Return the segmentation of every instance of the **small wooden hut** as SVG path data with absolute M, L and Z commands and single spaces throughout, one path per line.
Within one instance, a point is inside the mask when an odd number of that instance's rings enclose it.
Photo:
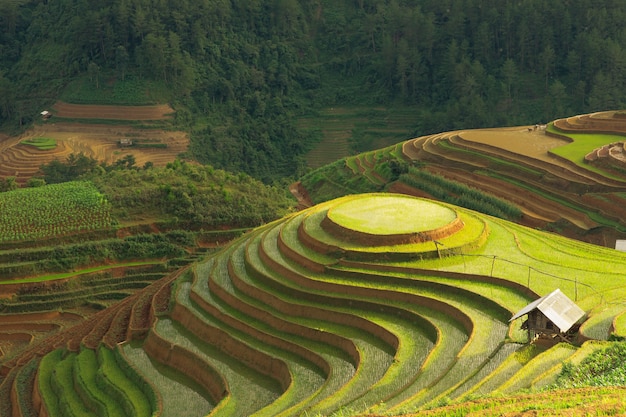
M 573 335 L 578 329 L 580 325 L 580 320 L 585 316 L 585 312 L 581 309 L 563 293 L 558 288 L 549 294 L 529 304 L 513 316 L 510 321 L 515 320 L 525 315 L 528 315 L 527 320 L 522 324 L 522 328 L 528 331 L 529 343 L 539 337 L 561 340 L 560 341 L 570 341 Z

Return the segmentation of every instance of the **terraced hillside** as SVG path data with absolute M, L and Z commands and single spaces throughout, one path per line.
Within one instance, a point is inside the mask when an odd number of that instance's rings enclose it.
M 522 389 L 544 387 L 554 382 L 564 360 L 574 363 L 606 345 L 611 334 L 623 334 L 623 322 L 626 254 L 541 232 L 449 204 L 397 194 L 364 194 L 328 201 L 253 230 L 219 252 L 152 285 L 93 317 L 90 321 L 61 332 L 2 365 L 0 390 L 0 415 L 142 415 L 177 416 L 185 409 L 185 415 L 238 416 L 311 416 L 381 414 L 398 415 L 494 392 L 512 394 Z M 588 313 L 573 345 L 550 341 L 528 346 L 519 320 L 508 323 L 513 314 L 531 301 L 558 287 Z M 559 392 L 559 401 L 580 397 L 577 391 Z
M 301 117 L 298 121 L 299 128 L 306 132 L 314 133 L 321 137 L 321 141 L 305 155 L 307 166 L 311 168 L 318 168 L 337 160 L 364 150 L 381 148 L 408 138 L 414 128 L 416 109 L 409 106 L 398 108 L 352 106 L 350 107 L 334 107 L 322 109 L 313 117 Z
M 559 120 L 546 126 L 525 126 L 509 128 L 464 130 L 419 137 L 393 146 L 348 157 L 314 171 L 301 179 L 301 193 L 309 195 L 314 204 L 348 194 L 387 190 L 438 199 L 513 220 L 529 226 L 542 228 L 592 243 L 613 247 L 616 239 L 626 237 L 625 205 L 626 193 L 626 164 L 622 155 L 626 121 L 621 112 L 605 112 Z M 593 155 L 611 155 L 603 160 Z
M 165 165 L 187 150 L 189 139 L 184 132 L 174 131 L 170 125 L 174 112 L 170 105 L 146 106 L 105 106 L 70 104 L 58 101 L 51 109 L 52 118 L 38 124 L 18 137 L 7 138 L 0 141 L 0 177 L 14 176 L 19 184 L 23 184 L 38 173 L 40 166 L 56 159 L 64 161 L 68 155 L 82 153 L 97 160 L 111 164 L 129 154 L 135 156 L 136 166 L 143 166 L 147 161 L 157 166 Z M 23 143 L 34 138 L 46 138 L 57 145 L 47 149 L 42 149 Z

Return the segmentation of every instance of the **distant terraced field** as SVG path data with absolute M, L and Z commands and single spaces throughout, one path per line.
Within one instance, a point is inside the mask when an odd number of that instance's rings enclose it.
M 85 411 L 108 406 L 113 414 L 175 416 L 184 408 L 186 415 L 255 416 L 401 415 L 495 391 L 512 394 L 524 389 L 545 387 L 554 381 L 564 360 L 578 361 L 609 343 L 614 318 L 621 317 L 624 306 L 604 311 L 626 295 L 626 254 L 541 232 L 455 206 L 403 195 L 382 193 L 349 196 L 323 203 L 249 232 L 216 254 L 158 281 L 74 327 L 59 332 L 42 343 L 25 343 L 24 353 L 4 362 L 0 374 L 0 405 L 12 398 L 11 414 L 83 415 Z M 528 347 L 520 320 L 508 323 L 513 313 L 553 288 L 561 288 L 589 314 L 573 345 L 554 342 Z M 553 405 L 580 397 L 580 391 L 560 391 Z M 521 411 L 526 404 L 512 400 L 501 404 L 511 411 Z M 0 415 L 9 415 L 6 407 L 0 407 Z M 589 391 L 591 401 L 602 402 Z M 35 333 L 37 329 L 26 330 L 26 337 Z M 50 319 L 37 319 L 43 327 Z
M 185 133 L 167 128 L 173 115 L 173 110 L 169 105 L 149 106 L 121 106 L 81 105 L 58 102 L 52 107 L 53 118 L 37 125 L 18 137 L 9 137 L 0 141 L 0 177 L 14 176 L 20 185 L 37 174 L 40 166 L 56 159 L 65 160 L 69 154 L 83 153 L 100 161 L 111 164 L 129 154 L 134 156 L 138 167 L 148 162 L 161 166 L 173 161 L 180 154 L 187 150 L 189 139 Z M 56 148 L 43 150 L 19 143 L 26 139 L 39 137 L 49 138 L 56 141 Z M 136 146 L 120 146 L 120 141 L 132 141 Z
M 310 117 L 303 117 L 298 120 L 298 125 L 301 130 L 312 132 L 317 132 L 322 139 L 304 156 L 308 167 L 317 168 L 358 152 L 365 150 L 377 149 L 404 140 L 409 137 L 415 125 L 415 111 L 412 107 L 395 108 L 373 107 L 333 107 L 320 110 L 317 115 Z
M 626 193 L 626 159 L 623 143 L 626 130 L 626 119 L 621 112 L 603 112 L 557 120 L 547 126 L 526 126 L 503 128 L 463 130 L 430 135 L 408 140 L 393 146 L 348 157 L 313 171 L 301 179 L 301 191 L 318 203 L 347 194 L 389 190 L 439 199 L 500 216 L 499 211 L 489 208 L 498 200 L 518 208 L 522 214 L 515 220 L 527 225 L 547 229 L 582 240 L 614 248 L 616 238 L 626 238 L 626 212 L 623 205 Z M 476 189 L 484 196 L 473 195 Z M 610 151 L 605 147 L 612 143 Z

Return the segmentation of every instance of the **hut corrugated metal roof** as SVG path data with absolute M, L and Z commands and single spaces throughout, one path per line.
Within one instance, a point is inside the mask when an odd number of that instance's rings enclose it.
M 558 288 L 549 294 L 529 304 L 513 316 L 509 321 L 512 321 L 537 309 L 543 313 L 548 319 L 558 327 L 561 332 L 566 332 L 579 320 L 585 315 L 585 312 L 581 309 L 563 293 Z

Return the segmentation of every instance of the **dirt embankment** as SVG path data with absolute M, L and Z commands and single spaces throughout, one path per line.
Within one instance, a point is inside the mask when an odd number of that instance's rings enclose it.
M 52 109 L 53 117 L 72 118 L 101 119 L 124 120 L 162 120 L 171 118 L 175 111 L 167 104 L 156 105 L 152 106 L 124 106 L 102 105 L 92 105 L 72 104 L 59 101 L 53 105 Z

